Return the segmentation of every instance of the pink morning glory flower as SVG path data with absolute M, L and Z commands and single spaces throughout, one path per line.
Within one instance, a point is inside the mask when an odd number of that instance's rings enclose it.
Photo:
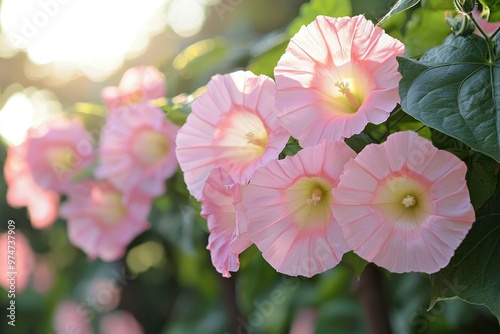
M 128 69 L 124 74 L 120 82 L 118 87 L 111 86 L 103 89 L 102 94 L 103 99 L 107 107 L 111 110 L 115 109 L 119 107 L 157 99 L 164 97 L 166 94 L 166 84 L 164 75 L 152 66 L 141 66 Z
M 124 199 L 137 190 L 152 197 L 159 196 L 165 192 L 165 180 L 172 176 L 177 170 L 178 165 L 175 154 L 175 138 L 179 128 L 167 120 L 164 113 L 158 108 L 145 103 L 141 103 L 116 109 L 108 117 L 102 133 L 98 154 L 98 165 L 94 171 L 96 178 L 109 180 L 116 188 L 124 193 Z
M 303 26 L 297 34 L 291 39 L 286 51 L 275 69 L 276 87 L 277 91 L 276 102 L 278 117 L 286 129 L 304 146 L 317 145 L 322 139 L 339 140 L 360 133 L 368 123 L 380 124 L 387 119 L 390 113 L 399 102 L 398 85 L 401 76 L 398 71 L 396 56 L 403 56 L 404 48 L 402 43 L 388 35 L 381 29 L 361 16 L 336 18 L 318 16 L 309 26 Z
M 246 211 L 248 236 L 253 243 L 261 250 L 266 261 L 279 272 L 293 276 L 301 275 L 309 277 L 327 270 L 338 264 L 344 253 L 350 250 L 343 237 L 341 229 L 335 218 L 335 212 L 332 208 L 333 197 L 332 190 L 336 185 L 345 163 L 356 156 L 355 152 L 342 142 L 323 141 L 320 145 L 304 148 L 294 156 L 270 162 L 264 167 L 257 170 L 242 193 L 242 203 Z
M 61 118 L 49 122 L 42 128 L 30 130 L 26 142 L 26 160 L 30 168 L 33 179 L 38 186 L 44 190 L 60 192 L 65 192 L 70 185 L 72 178 L 83 169 L 91 164 L 94 158 L 93 151 L 93 139 L 85 129 L 82 123 L 79 119 L 65 119 Z
M 72 186 L 68 194 L 68 200 L 61 204 L 60 215 L 67 220 L 69 239 L 72 244 L 81 249 L 92 259 L 98 257 L 105 261 L 115 261 L 123 256 L 129 243 L 138 235 L 150 227 L 147 218 L 152 202 L 151 198 L 139 192 L 130 193 L 127 202 L 123 198 L 123 194 L 110 183 L 105 181 L 100 182 L 91 180 L 86 180 Z
M 56 220 L 58 215 L 59 195 L 56 191 L 43 190 L 34 182 L 31 170 L 26 160 L 26 142 L 16 147 L 9 147 L 7 157 L 4 166 L 4 175 L 6 183 L 8 187 L 6 197 L 7 203 L 15 208 L 26 207 L 29 215 L 30 221 L 33 227 L 38 229 L 49 228 Z
M 200 200 L 202 196 L 202 190 L 208 176 L 213 168 L 222 167 L 227 171 L 235 183 L 243 184 L 247 182 L 255 169 L 262 166 L 269 161 L 277 158 L 289 139 L 289 133 L 282 128 L 275 115 L 275 84 L 273 80 L 263 75 L 257 76 L 248 71 L 239 71 L 224 75 L 215 75 L 208 84 L 206 91 L 192 103 L 192 111 L 177 137 L 177 155 L 188 189 L 193 197 Z
M 451 153 L 435 148 L 432 143 L 411 131 L 393 133 L 383 144 L 377 145 L 373 144 L 364 148 L 356 158 L 347 163 L 338 185 L 333 192 L 334 200 L 333 207 L 337 220 L 341 226 L 348 245 L 361 257 L 393 272 L 417 272 L 434 273 L 446 266 L 471 227 L 475 217 L 465 179 L 466 165 Z

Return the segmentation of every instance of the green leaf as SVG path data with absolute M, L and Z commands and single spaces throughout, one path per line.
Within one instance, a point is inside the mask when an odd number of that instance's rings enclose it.
M 366 146 L 370 144 L 376 143 L 376 141 L 366 133 L 364 132 L 359 133 L 361 134 L 356 134 L 350 137 L 345 139 L 346 144 L 357 153 L 361 152 L 364 148 Z
M 453 2 L 453 0 L 422 0 L 421 6 L 424 8 L 432 9 L 437 10 L 444 10 L 446 9 L 451 10 L 455 9 Z
M 403 110 L 426 125 L 462 141 L 473 149 L 500 161 L 500 138 L 499 134 L 500 126 L 500 100 L 496 95 L 500 90 L 500 66 L 497 58 L 493 64 L 488 63 L 488 54 L 486 41 L 477 35 L 461 36 L 450 35 L 443 45 L 431 49 L 418 61 L 402 57 L 398 57 L 400 71 L 403 77 L 399 85 L 399 91 Z
M 343 255 L 342 262 L 348 265 L 354 272 L 357 276 L 359 278 L 364 270 L 368 262 L 360 257 L 356 254 L 351 251 Z
M 496 0 L 480 0 L 480 1 L 483 6 L 483 10 L 489 11 L 488 20 L 490 22 L 496 22 L 500 21 L 500 1 Z
M 379 22 L 379 24 L 381 24 L 392 16 L 399 13 L 407 10 L 412 7 L 416 5 L 421 1 L 419 0 L 399 0 L 389 11 Z
M 352 14 L 351 1 L 347 0 L 312 0 L 308 3 L 306 3 L 301 6 L 299 16 L 295 20 L 291 22 L 287 29 L 290 36 L 292 36 L 299 31 L 302 25 L 306 25 L 312 22 L 318 15 L 322 15 L 334 17 L 350 16 Z M 418 2 L 420 0 L 413 0 Z
M 275 43 L 267 50 L 253 59 L 248 66 L 248 70 L 249 70 L 258 75 L 262 74 L 266 75 L 270 77 L 274 77 L 274 69 L 283 54 L 284 54 L 289 41 L 288 34 L 283 35 L 287 36 L 285 40 L 277 39 L 277 43 Z
M 486 305 L 500 321 L 500 215 L 490 215 L 478 219 L 475 223 L 465 239 L 456 251 L 448 266 L 430 277 L 432 286 L 432 307 L 437 301 L 458 298 L 473 304 Z
M 441 44 L 451 32 L 451 28 L 446 22 L 445 16 L 446 10 L 437 10 L 421 8 L 412 13 L 411 19 L 407 24 L 403 41 L 405 45 L 405 55 L 408 57 L 416 57 L 421 55 L 430 48 Z
M 492 159 L 481 154 L 476 153 L 471 157 L 466 177 L 468 187 L 472 204 L 477 211 L 493 194 L 495 192 L 497 179 L 495 172 L 495 164 Z
M 189 116 L 190 110 L 189 106 L 185 105 L 178 104 L 173 106 L 169 105 L 163 106 L 162 109 L 166 112 L 166 116 L 168 120 L 177 125 L 182 126 L 186 121 L 188 114 Z

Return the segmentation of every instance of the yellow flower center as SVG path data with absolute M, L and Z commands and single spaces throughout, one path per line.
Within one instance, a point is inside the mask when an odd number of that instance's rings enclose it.
M 417 203 L 415 197 L 411 195 L 407 195 L 402 199 L 401 204 L 403 204 L 405 208 L 407 208 L 414 207 L 416 204 Z
M 357 92 L 353 89 L 351 87 L 349 81 L 343 81 L 335 83 L 335 87 L 336 85 L 339 89 L 339 92 L 347 99 L 346 108 L 347 106 L 346 111 L 349 112 L 354 113 L 358 110 L 361 105 L 363 101 L 363 97 Z
M 92 196 L 96 203 L 96 204 L 93 208 L 96 214 L 104 225 L 109 227 L 113 226 L 117 224 L 123 220 L 125 216 L 127 211 L 126 207 L 122 204 L 122 194 L 117 191 L 108 189 L 94 188 L 91 196 Z
M 168 153 L 170 148 L 169 141 L 166 135 L 157 132 L 152 130 L 143 130 L 136 136 L 133 142 L 132 146 L 132 150 L 135 155 L 141 162 L 147 166 L 154 166 L 164 158 Z
M 359 109 L 366 97 L 372 89 L 373 81 L 369 73 L 365 73 L 365 71 L 355 64 L 349 63 L 339 66 L 332 64 L 327 66 L 319 64 L 316 70 L 315 85 L 322 101 L 324 101 L 324 107 L 333 114 L 346 116 L 355 114 Z
M 222 116 L 214 133 L 214 145 L 220 149 L 217 153 L 220 158 L 226 158 L 230 163 L 235 165 L 247 163 L 262 155 L 269 142 L 268 132 L 260 117 L 254 113 L 244 110 L 234 110 Z
M 298 227 L 311 229 L 318 228 L 322 228 L 330 222 L 331 214 L 331 203 L 333 199 L 331 182 L 321 177 L 310 177 L 304 176 L 298 180 L 286 190 L 286 200 L 289 205 L 289 211 Z
M 67 173 L 72 171 L 77 167 L 79 160 L 78 156 L 72 148 L 68 146 L 64 147 L 58 146 L 60 147 L 51 147 L 47 150 L 46 155 L 47 162 L 51 165 L 54 171 L 58 176 L 62 176 Z
M 426 184 L 407 176 L 395 176 L 382 181 L 377 190 L 377 195 L 372 202 L 373 205 L 378 206 L 388 221 L 395 223 L 412 224 L 418 225 L 427 219 L 432 211 L 432 206 L 430 194 L 428 192 Z
M 309 205 L 317 205 L 320 200 L 321 200 L 321 196 L 323 195 L 323 191 L 319 188 L 316 188 L 312 191 L 311 198 L 307 199 L 306 203 Z
M 264 148 L 266 147 L 268 139 L 267 137 L 267 133 L 263 136 L 262 137 L 258 137 L 251 131 L 244 136 L 248 139 L 247 143 Z

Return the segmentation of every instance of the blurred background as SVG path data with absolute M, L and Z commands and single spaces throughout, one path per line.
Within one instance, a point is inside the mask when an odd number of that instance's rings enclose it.
M 364 310 L 363 287 L 359 285 L 356 260 L 349 261 L 311 279 L 287 277 L 276 273 L 263 259 L 254 246 L 241 255 L 241 270 L 230 279 L 222 278 L 211 265 L 207 244 L 206 222 L 199 216 L 199 204 L 188 198 L 181 174 L 177 173 L 167 184 L 168 194 L 156 200 L 150 214 L 152 229 L 141 234 L 130 244 L 126 255 L 122 260 L 110 263 L 88 260 L 84 253 L 69 243 L 64 220 L 59 220 L 49 229 L 38 230 L 31 226 L 25 209 L 14 209 L 5 202 L 6 184 L 0 173 L 0 232 L 6 231 L 9 218 L 16 222 L 16 230 L 26 237 L 31 256 L 25 263 L 32 273 L 23 279 L 25 286 L 16 293 L 16 327 L 8 326 L 6 317 L 9 300 L 5 288 L 0 288 L 0 333 L 53 333 L 58 317 L 84 323 L 89 333 L 163 333 L 168 334 L 209 333 L 367 333 L 370 329 Z M 270 75 L 289 39 L 290 25 L 299 14 L 303 0 L 146 0 L 142 1 L 96 0 L 0 0 L 0 167 L 3 171 L 7 146 L 21 144 L 28 128 L 41 123 L 49 115 L 61 113 L 88 114 L 90 126 L 99 122 L 99 113 L 94 111 L 102 108 L 101 91 L 105 86 L 116 86 L 126 69 L 140 65 L 155 65 L 167 78 L 167 98 L 179 98 L 205 85 L 212 75 L 244 68 Z M 440 302 L 428 312 L 431 288 L 428 276 L 417 274 L 398 275 L 377 270 L 389 320 L 394 333 L 493 333 L 499 325 L 486 308 L 457 301 Z M 352 14 L 363 14 L 375 21 L 387 13 L 394 0 L 352 0 Z M 400 17 L 407 30 L 413 29 L 407 17 Z M 88 333 L 70 329 L 66 333 Z M 395 30 L 393 34 L 398 37 L 403 31 Z M 6 250 L 0 249 L 3 258 Z

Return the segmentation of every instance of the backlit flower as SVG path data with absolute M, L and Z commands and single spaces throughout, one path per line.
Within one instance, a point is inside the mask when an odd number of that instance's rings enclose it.
M 339 263 L 343 254 L 349 250 L 339 226 L 334 217 L 335 212 L 331 207 L 333 199 L 332 190 L 335 186 L 346 162 L 355 157 L 355 153 L 343 142 L 324 141 L 319 145 L 305 148 L 292 157 L 270 162 L 264 167 L 257 170 L 242 193 L 242 200 L 247 216 L 247 227 L 250 239 L 262 252 L 265 259 L 279 272 L 294 276 L 301 275 L 309 277 L 327 270 Z
M 152 197 L 159 196 L 165 192 L 165 180 L 175 173 L 178 166 L 175 154 L 175 137 L 179 128 L 167 120 L 164 113 L 159 109 L 144 103 L 117 108 L 108 118 L 104 127 L 98 154 L 98 165 L 94 172 L 98 179 L 107 179 L 119 190 L 124 191 L 125 199 L 133 192 L 137 190 Z
M 71 179 L 79 172 L 86 167 L 90 165 L 93 160 L 93 141 L 91 137 L 87 132 L 79 119 L 58 119 L 48 123 L 42 128 L 30 130 L 26 143 L 26 158 L 34 181 L 41 189 L 61 192 L 65 192 L 70 185 Z
M 91 259 L 98 257 L 105 261 L 112 261 L 118 259 L 124 255 L 127 245 L 138 235 L 150 227 L 146 220 L 151 206 L 152 199 L 139 192 L 132 193 L 127 201 L 123 201 L 123 194 L 109 182 L 100 182 L 87 180 L 72 186 L 68 195 L 68 200 L 61 205 L 61 216 L 67 219 L 69 239 L 71 243 L 84 251 Z
M 233 203 L 239 200 L 240 194 L 240 186 L 237 184 L 231 187 L 224 186 L 228 183 L 233 183 L 233 180 L 224 180 L 231 177 L 221 168 L 214 168 L 210 174 L 203 190 L 203 196 L 201 201 L 202 207 L 201 215 L 207 219 L 208 227 L 210 232 L 207 249 L 210 249 L 212 262 L 215 268 L 225 277 L 230 277 L 230 271 L 234 272 L 239 269 L 239 262 L 238 255 L 252 244 L 246 236 L 239 237 L 236 233 L 237 216 Z
M 8 187 L 6 196 L 7 202 L 10 206 L 17 208 L 26 207 L 29 215 L 30 221 L 33 227 L 38 229 L 47 228 L 53 224 L 57 218 L 58 214 L 59 194 L 54 191 L 47 191 L 40 188 L 33 180 L 30 168 L 26 160 L 26 144 L 24 143 L 18 146 L 9 148 L 4 167 L 4 175 L 6 183 Z
M 100 329 L 99 333 L 104 334 L 114 334 L 118 333 L 123 334 L 143 334 L 144 332 L 142 327 L 133 316 L 133 315 L 127 312 L 123 311 L 115 311 L 117 312 L 110 313 L 103 316 L 100 322 L 99 329 Z
M 13 291 L 19 294 L 23 292 L 28 285 L 35 263 L 35 258 L 29 242 L 20 231 L 15 229 L 15 225 L 8 223 L 12 221 L 4 221 L 5 226 L 13 226 L 14 229 L 10 228 L 5 232 L 0 235 L 0 246 L 2 250 L 2 255 L 0 258 L 0 269 L 2 273 L 0 276 L 0 285 L 7 291 Z M 10 233 L 7 231 L 14 231 L 14 233 Z
M 235 183 L 246 183 L 255 169 L 262 166 L 267 162 L 277 158 L 287 142 L 289 135 L 280 125 L 275 115 L 274 99 L 275 91 L 275 85 L 271 78 L 262 75 L 257 76 L 250 72 L 239 71 L 230 74 L 214 76 L 208 84 L 206 92 L 196 99 L 192 106 L 192 113 L 188 116 L 186 124 L 182 127 L 177 138 L 177 155 L 189 191 L 196 199 L 201 200 L 203 186 L 212 169 L 218 167 L 224 167 Z
M 94 334 L 92 327 L 92 315 L 89 309 L 86 308 L 84 303 L 79 304 L 71 300 L 66 300 L 59 303 L 54 311 L 53 326 L 56 334 L 78 333 L 79 334 Z
M 427 140 L 418 136 L 415 132 L 407 131 L 393 134 L 381 145 L 370 144 L 354 159 L 347 163 L 339 184 L 334 191 L 334 203 L 333 208 L 348 244 L 359 256 L 391 271 L 399 273 L 412 271 L 430 273 L 436 272 L 447 265 L 455 251 L 466 235 L 475 219 L 465 179 L 466 165 L 451 153 L 437 149 Z
M 103 89 L 102 94 L 103 99 L 107 107 L 112 110 L 121 106 L 129 105 L 161 98 L 166 95 L 166 84 L 164 75 L 154 67 L 150 66 L 141 66 L 128 69 L 123 75 L 123 76 L 118 87 L 111 86 Z
M 360 133 L 368 123 L 379 124 L 387 119 L 390 113 L 400 100 L 398 93 L 398 84 L 401 77 L 397 69 L 398 65 L 395 57 L 403 55 L 404 47 L 402 43 L 388 35 L 381 29 L 360 15 L 355 17 L 334 18 L 319 16 L 309 26 L 303 26 L 291 40 L 285 53 L 275 69 L 276 87 L 277 91 L 276 102 L 278 117 L 288 131 L 304 146 L 316 145 L 323 139 L 338 140 Z

